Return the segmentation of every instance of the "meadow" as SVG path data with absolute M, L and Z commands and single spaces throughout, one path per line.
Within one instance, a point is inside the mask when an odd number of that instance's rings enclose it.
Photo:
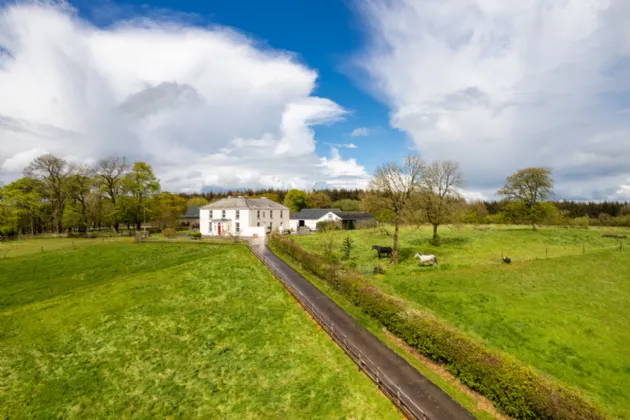
M 375 386 L 307 315 L 245 247 L 196 244 L 131 243 L 127 241 L 60 240 L 45 242 L 4 243 L 0 252 L 0 418 L 8 418 L 322 418 L 402 418 Z
M 382 274 L 370 274 L 378 261 L 371 245 L 391 245 L 392 238 L 380 230 L 356 230 L 290 237 L 309 250 L 324 253 L 325 242 L 332 237 L 336 256 L 342 257 L 342 240 L 349 235 L 355 244 L 350 260 L 342 261 L 345 265 L 362 270 L 374 285 L 420 309 L 427 310 L 491 347 L 508 352 L 525 362 L 567 384 L 583 390 L 614 418 L 630 418 L 630 357 L 627 349 L 630 345 L 630 241 L 622 240 L 622 251 L 618 240 L 602 237 L 602 233 L 630 234 L 630 230 L 617 228 L 583 229 L 541 228 L 534 232 L 525 227 L 494 227 L 486 231 L 475 230 L 472 226 L 442 228 L 440 246 L 429 244 L 430 232 L 428 228 L 403 228 L 401 235 L 401 262 L 399 266 L 389 266 L 387 258 L 381 259 Z M 420 267 L 413 256 L 416 252 L 436 254 L 440 264 L 436 267 Z M 502 255 L 513 259 L 510 265 L 501 262 Z

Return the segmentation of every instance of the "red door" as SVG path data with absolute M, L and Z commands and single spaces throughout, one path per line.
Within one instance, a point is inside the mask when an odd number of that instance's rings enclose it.
M 221 233 L 221 225 L 220 223 L 217 225 L 218 229 L 218 234 L 220 237 Z

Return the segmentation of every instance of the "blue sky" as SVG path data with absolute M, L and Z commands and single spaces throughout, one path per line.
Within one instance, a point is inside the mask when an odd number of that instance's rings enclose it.
M 341 187 L 366 187 L 376 166 L 417 151 L 427 161 L 448 159 L 460 162 L 466 181 L 466 198 L 491 198 L 509 174 L 528 165 L 553 168 L 558 198 L 630 200 L 630 29 L 623 17 L 630 15 L 630 3 L 622 0 L 534 0 L 516 4 L 495 0 L 395 0 L 245 1 L 156 1 L 149 3 L 74 0 L 67 3 L 0 2 L 0 160 L 0 182 L 17 178 L 28 162 L 41 153 L 55 153 L 71 161 L 90 163 L 105 155 L 123 155 L 132 160 L 144 160 L 153 165 L 166 189 L 196 192 L 207 186 L 311 188 L 315 183 Z

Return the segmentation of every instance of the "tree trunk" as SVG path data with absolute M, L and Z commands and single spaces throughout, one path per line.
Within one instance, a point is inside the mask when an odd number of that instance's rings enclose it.
M 437 232 L 438 230 L 438 224 L 433 224 L 433 241 L 436 241 L 438 236 Z
M 142 227 L 141 228 L 142 222 L 137 222 L 136 226 L 136 230 L 139 231 L 140 231 Z
M 398 240 L 399 226 L 399 222 L 397 221 L 396 220 L 393 238 L 393 242 L 392 263 L 397 265 L 398 261 Z
M 532 230 L 535 231 L 537 230 L 536 224 L 534 223 L 532 223 Z

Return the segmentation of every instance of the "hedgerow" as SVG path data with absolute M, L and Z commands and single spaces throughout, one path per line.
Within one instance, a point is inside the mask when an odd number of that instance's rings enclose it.
M 346 269 L 338 264 L 329 264 L 321 256 L 307 251 L 298 244 L 283 236 L 273 234 L 268 244 L 275 250 L 297 261 L 306 269 L 326 282 L 349 299 L 352 303 L 377 320 L 392 333 L 426 356 L 441 364 L 467 386 L 483 395 L 510 416 L 521 419 L 605 419 L 604 415 L 599 408 L 578 391 L 549 378 L 505 353 L 487 348 L 484 344 L 466 335 L 432 315 L 409 307 L 404 301 L 394 298 L 375 287 L 358 272 Z

